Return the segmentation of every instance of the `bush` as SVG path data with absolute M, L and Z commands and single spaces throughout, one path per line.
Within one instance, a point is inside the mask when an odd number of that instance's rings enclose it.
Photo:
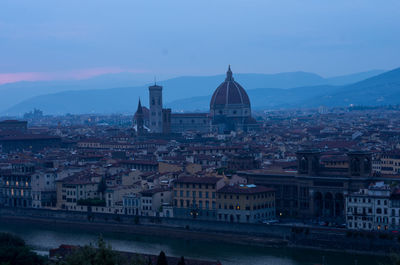
M 167 259 L 165 253 L 162 251 L 161 251 L 157 259 L 157 265 L 168 265 Z
M 14 235 L 7 233 L 0 233 L 0 264 L 15 265 L 22 265 L 31 264 L 40 265 L 45 264 L 45 258 L 38 255 L 34 252 L 25 244 L 24 240 Z
M 185 265 L 185 261 L 183 256 L 182 256 L 177 265 Z
M 120 257 L 115 251 L 114 252 L 109 244 L 108 246 L 100 235 L 95 248 L 91 245 L 87 245 L 83 247 L 78 248 L 65 258 L 64 263 L 66 265 L 80 265 L 93 264 L 100 265 L 121 264 L 121 259 Z

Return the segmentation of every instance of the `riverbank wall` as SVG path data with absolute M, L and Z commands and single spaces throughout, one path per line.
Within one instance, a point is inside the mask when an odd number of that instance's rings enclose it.
M 224 242 L 238 244 L 271 247 L 282 247 L 305 248 L 372 254 L 380 254 L 384 255 L 400 251 L 400 235 L 387 233 L 364 233 L 342 229 L 319 227 L 302 227 L 291 225 L 275 225 L 230 223 L 215 221 L 202 221 L 194 219 L 161 218 L 153 217 L 120 215 L 66 211 L 39 209 L 7 208 L 0 208 L 0 219 L 4 221 L 42 224 L 48 227 L 75 228 L 87 231 L 101 232 L 115 232 L 148 235 L 164 236 L 189 240 L 201 240 L 215 242 Z

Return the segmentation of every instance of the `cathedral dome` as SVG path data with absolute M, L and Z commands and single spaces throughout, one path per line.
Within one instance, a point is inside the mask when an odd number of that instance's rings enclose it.
M 236 82 L 232 76 L 232 72 L 229 65 L 226 78 L 224 82 L 218 86 L 213 95 L 211 99 L 210 106 L 211 109 L 229 107 L 229 105 L 236 105 L 234 106 L 240 105 L 250 107 L 250 101 L 248 96 L 244 88 L 240 84 Z

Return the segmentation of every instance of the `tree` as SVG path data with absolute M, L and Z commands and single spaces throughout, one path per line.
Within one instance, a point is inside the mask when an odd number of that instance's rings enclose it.
M 183 256 L 182 255 L 177 265 L 185 265 L 185 261 Z
M 45 258 L 38 255 L 34 252 L 25 244 L 24 240 L 14 235 L 7 233 L 0 233 L 0 264 L 13 265 L 23 265 L 34 264 L 41 265 L 45 263 Z
M 122 263 L 119 254 L 112 250 L 111 245 L 107 245 L 102 236 L 99 236 L 98 240 L 95 248 L 91 245 L 87 245 L 83 247 L 79 248 L 71 253 L 70 255 L 66 256 L 65 260 L 63 264 L 68 265 L 117 265 Z
M 165 253 L 162 251 L 161 251 L 157 259 L 157 265 L 168 265 L 167 259 Z
M 102 198 L 104 198 L 104 194 L 107 188 L 107 186 L 105 178 L 103 177 L 99 183 L 98 186 L 98 191 L 101 195 L 102 193 Z
M 148 265 L 145 260 L 141 255 L 137 254 L 135 254 L 135 255 L 131 261 L 130 260 L 130 265 Z
M 393 253 L 392 255 L 391 253 L 390 259 L 390 263 L 387 265 L 391 264 L 389 265 L 400 265 L 400 258 L 399 254 Z

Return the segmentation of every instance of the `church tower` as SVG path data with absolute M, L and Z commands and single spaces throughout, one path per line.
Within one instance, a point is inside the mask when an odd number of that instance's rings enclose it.
M 162 104 L 162 86 L 158 86 L 157 84 L 152 85 L 154 86 L 149 86 L 149 95 L 150 117 L 150 132 L 153 133 L 162 133 L 163 131 L 163 127 Z
M 144 133 L 144 117 L 143 110 L 140 99 L 139 98 L 138 107 L 135 115 L 136 121 L 136 131 L 137 135 L 143 135 Z

